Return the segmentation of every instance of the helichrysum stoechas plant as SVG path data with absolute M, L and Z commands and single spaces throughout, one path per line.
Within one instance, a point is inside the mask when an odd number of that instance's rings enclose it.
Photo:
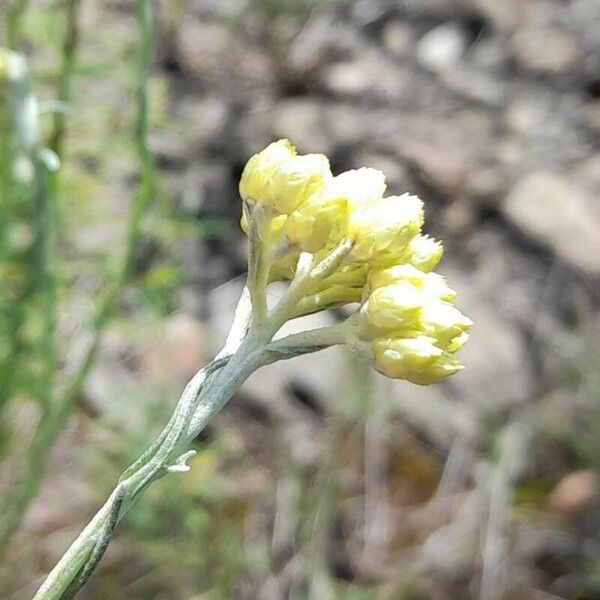
M 362 356 L 384 375 L 423 385 L 434 383 L 458 372 L 462 367 L 455 354 L 467 340 L 471 321 L 452 305 L 457 293 L 433 270 L 443 255 L 441 243 L 421 233 L 425 215 L 421 199 L 409 194 L 385 197 L 385 176 L 375 169 L 363 168 L 333 176 L 327 158 L 319 154 L 299 155 L 288 140 L 279 140 L 252 157 L 244 169 L 239 186 L 243 207 L 241 226 L 248 235 L 248 279 L 223 350 L 212 363 L 200 370 L 186 387 L 169 423 L 154 444 L 124 472 L 111 497 L 53 570 L 35 598 L 42 599 L 71 597 L 85 582 L 101 558 L 117 524 L 148 485 L 165 474 L 187 470 L 186 461 L 193 453 L 187 446 L 251 373 L 267 364 L 342 343 Z M 353 303 L 357 308 L 349 318 L 336 325 L 273 339 L 284 323 L 296 317 Z M 289 281 L 288 289 L 274 309 L 267 308 L 266 291 L 270 282 Z
M 287 316 L 298 316 L 326 308 L 357 302 L 361 304 L 355 315 L 340 326 L 319 332 L 323 346 L 344 342 L 369 359 L 377 370 L 388 376 L 421 384 L 435 383 L 463 368 L 454 353 L 467 341 L 471 321 L 452 305 L 456 295 L 441 276 L 431 272 L 442 257 L 442 244 L 420 233 L 424 220 L 423 202 L 410 194 L 385 197 L 385 176 L 375 169 L 363 168 L 332 176 L 326 156 L 316 154 L 298 155 L 288 140 L 279 140 L 251 158 L 244 169 L 240 184 L 240 193 L 245 205 L 245 230 L 252 228 L 259 247 L 256 267 L 264 282 L 274 278 L 291 279 L 296 302 Z M 250 288 L 251 293 L 262 295 L 264 291 Z M 311 269 L 319 275 L 310 278 Z

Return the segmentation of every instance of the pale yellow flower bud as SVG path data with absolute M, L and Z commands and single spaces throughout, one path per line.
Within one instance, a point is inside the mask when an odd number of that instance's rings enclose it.
M 402 258 L 402 262 L 406 262 L 411 264 L 422 271 L 429 272 L 433 270 L 441 260 L 443 253 L 443 248 L 442 243 L 426 235 L 416 235 L 409 243 Z
M 345 233 L 348 221 L 348 203 L 346 198 L 336 195 L 330 185 L 325 187 L 313 195 L 289 215 L 285 227 L 285 232 L 290 244 L 306 252 L 314 253 L 340 240 Z
M 443 277 L 435 273 L 425 273 L 410 264 L 401 264 L 388 267 L 374 267 L 369 274 L 369 286 L 371 290 L 403 281 L 408 281 L 421 290 L 429 297 L 434 297 L 442 300 L 449 301 L 453 300 L 456 296 L 456 291 L 449 287 Z
M 437 302 L 433 301 L 424 305 L 421 315 L 421 329 L 428 335 L 435 338 L 442 347 L 448 347 L 452 344 L 462 346 L 466 340 L 463 338 L 462 343 L 457 340 L 472 326 L 472 321 L 453 306 L 444 302 Z
M 374 341 L 372 345 L 375 365 L 376 369 L 388 377 L 407 380 L 415 384 L 426 385 L 438 382 L 447 377 L 456 373 L 463 368 L 459 361 L 451 354 L 445 352 L 435 345 L 435 339 L 424 335 L 414 335 L 413 337 L 381 338 Z
M 381 171 L 373 168 L 362 168 L 354 170 L 350 170 L 342 173 L 333 178 L 333 184 L 337 189 L 337 193 L 347 199 L 351 209 L 355 209 L 378 202 L 382 199 L 386 189 L 385 176 Z
M 444 278 L 434 273 L 424 273 L 411 265 L 405 264 L 379 269 L 373 269 L 369 275 L 369 285 L 371 292 L 366 303 L 361 312 L 361 335 L 366 339 L 372 339 L 393 332 L 398 337 L 408 337 L 409 332 L 422 334 L 435 341 L 442 350 L 453 352 L 459 349 L 469 338 L 464 336 L 473 322 L 448 302 L 457 294 L 447 286 Z
M 421 290 L 410 281 L 400 281 L 400 282 L 378 288 L 371 293 L 365 306 L 364 311 L 367 327 L 385 330 L 390 330 L 411 327 L 419 318 L 423 302 L 423 295 Z
M 457 295 L 456 291 L 448 285 L 444 277 L 434 272 L 426 274 L 423 284 L 423 290 L 429 297 L 433 297 L 447 302 L 451 302 L 455 300 Z
M 395 196 L 386 198 L 375 204 L 357 210 L 351 215 L 349 227 L 349 237 L 354 243 L 351 255 L 357 260 L 374 263 L 391 260 L 402 255 L 411 239 L 419 232 L 424 220 L 423 203 L 418 197 L 405 194 L 399 197 Z
M 294 146 L 287 140 L 280 140 L 269 145 L 262 151 L 250 158 L 243 171 L 239 186 L 240 196 L 249 203 L 258 202 L 277 214 L 286 214 L 291 212 L 318 190 L 331 175 L 328 158 L 320 154 L 297 155 Z

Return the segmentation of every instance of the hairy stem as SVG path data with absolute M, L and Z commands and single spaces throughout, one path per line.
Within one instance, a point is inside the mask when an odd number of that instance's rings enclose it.
M 33 600 L 56 600 L 70 598 L 83 586 L 99 562 L 119 522 L 127 513 L 138 497 L 150 484 L 168 473 L 172 465 L 179 465 L 188 454 L 185 450 L 197 435 L 224 406 L 250 374 L 262 366 L 280 360 L 319 350 L 334 344 L 344 343 L 349 335 L 349 322 L 292 335 L 272 342 L 269 320 L 247 331 L 250 315 L 249 294 L 246 287 L 239 302 L 231 330 L 223 350 L 211 365 L 198 372 L 185 389 L 168 423 L 156 440 L 122 475 L 117 486 L 105 504 L 72 545 L 50 574 Z M 224 356 L 228 352 L 236 352 Z
M 251 317 L 255 309 L 266 310 L 255 293 L 266 293 L 266 281 L 262 289 L 258 286 L 261 243 L 256 234 L 256 227 L 249 218 L 250 230 L 249 267 L 248 280 L 234 317 L 234 322 L 224 348 L 212 364 L 198 372 L 186 387 L 168 423 L 156 440 L 122 475 L 117 486 L 105 504 L 72 545 L 50 574 L 33 600 L 59 600 L 73 597 L 85 583 L 100 561 L 120 520 L 125 516 L 138 497 L 149 485 L 169 472 L 185 470 L 183 464 L 190 454 L 189 445 L 250 375 L 261 366 L 348 341 L 352 334 L 352 319 L 334 326 L 313 330 L 272 341 L 273 336 L 291 315 L 297 302 L 313 289 L 318 280 L 325 277 L 342 262 L 352 246 L 344 241 L 329 255 L 314 267 L 312 257 L 304 256 L 300 262 L 297 277 L 271 315 L 258 319 Z
M 238 387 L 264 360 L 251 341 L 241 343 L 240 352 L 232 357 L 220 358 L 198 372 L 186 387 L 168 423 L 156 440 L 122 475 L 117 486 L 107 501 L 70 547 L 49 575 L 36 595 L 35 600 L 62 600 L 72 597 L 85 583 L 100 561 L 117 525 L 147 486 L 168 473 L 168 468 L 176 462 L 183 449 L 224 405 Z M 248 316 L 237 310 L 232 330 L 243 329 Z M 196 414 L 201 415 L 196 420 L 196 430 L 190 431 L 188 424 Z M 244 295 L 240 301 L 247 305 Z

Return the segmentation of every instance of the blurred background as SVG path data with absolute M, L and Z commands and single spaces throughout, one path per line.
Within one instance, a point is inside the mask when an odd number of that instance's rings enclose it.
M 246 159 L 274 139 L 287 136 L 304 152 L 328 153 L 334 172 L 370 165 L 386 172 L 389 193 L 415 192 L 426 201 L 426 231 L 444 240 L 446 251 L 440 270 L 459 292 L 458 306 L 475 321 L 471 341 L 461 353 L 467 369 L 444 384 L 425 388 L 384 380 L 338 348 L 288 361 L 257 372 L 194 443 L 198 453 L 188 474 L 167 477 L 154 485 L 125 519 L 102 564 L 79 597 L 86 599 L 503 599 L 600 599 L 600 142 L 600 2 L 594 0 L 122 0 L 1 0 L 2 41 L 26 58 L 30 76 L 12 56 L 13 78 L 2 67 L 0 226 L 0 598 L 27 599 L 109 493 L 119 475 L 164 425 L 187 379 L 220 349 L 243 283 L 246 254 L 236 185 Z M 327 323 L 343 316 L 329 313 L 316 318 Z

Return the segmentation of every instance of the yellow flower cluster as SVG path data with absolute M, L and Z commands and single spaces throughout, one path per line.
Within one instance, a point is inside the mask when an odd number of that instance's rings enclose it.
M 324 155 L 316 154 L 298 155 L 289 140 L 279 140 L 248 160 L 240 181 L 240 195 L 252 210 L 260 205 L 261 224 L 259 234 L 264 243 L 273 247 L 282 240 L 286 251 L 271 265 L 270 280 L 293 278 L 297 259 L 302 251 L 324 258 L 339 243 L 346 241 L 351 245 L 346 259 L 336 271 L 323 279 L 311 295 L 300 302 L 298 314 L 353 302 L 361 302 L 359 336 L 370 343 L 375 367 L 385 375 L 421 384 L 433 383 L 455 373 L 462 368 L 454 354 L 468 339 L 467 331 L 472 322 L 451 305 L 456 295 L 440 275 L 431 272 L 441 259 L 443 249 L 441 243 L 420 233 L 424 219 L 423 202 L 414 195 L 384 197 L 386 187 L 384 175 L 376 169 L 362 168 L 334 176 Z M 243 218 L 242 226 L 247 231 L 247 224 Z
M 419 384 L 434 383 L 460 370 L 462 366 L 454 355 L 466 342 L 471 321 L 451 304 L 457 293 L 445 283 L 444 278 L 437 274 L 423 271 L 408 263 L 404 263 L 385 268 L 374 268 L 369 275 L 369 296 L 361 311 L 364 336 L 371 340 L 376 366 L 382 373 L 391 377 L 404 379 Z

